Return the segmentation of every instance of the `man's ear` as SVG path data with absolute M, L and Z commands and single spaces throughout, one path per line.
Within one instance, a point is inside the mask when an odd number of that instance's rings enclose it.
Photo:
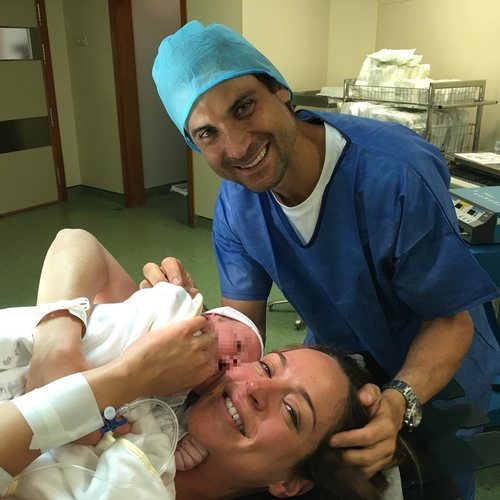
M 287 104 L 291 99 L 291 95 L 290 91 L 286 88 L 283 87 L 276 91 L 276 94 L 282 103 Z
M 274 496 L 280 498 L 284 498 L 293 497 L 305 493 L 313 488 L 314 484 L 311 480 L 303 479 L 298 477 L 290 479 L 271 484 L 268 488 L 269 493 Z

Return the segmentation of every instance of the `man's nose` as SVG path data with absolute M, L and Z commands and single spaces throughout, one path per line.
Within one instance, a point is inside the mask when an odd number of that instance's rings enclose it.
M 225 153 L 229 166 L 236 166 L 251 161 L 252 158 L 247 157 L 251 143 L 251 135 L 243 125 L 236 125 L 227 128 L 225 132 L 225 138 L 224 145 Z

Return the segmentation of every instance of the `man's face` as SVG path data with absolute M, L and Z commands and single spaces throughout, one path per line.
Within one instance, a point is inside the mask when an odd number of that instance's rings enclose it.
M 200 150 L 214 171 L 221 177 L 238 183 L 255 192 L 263 192 L 277 186 L 283 178 L 290 162 L 297 134 L 295 119 L 286 104 L 289 99 L 289 92 L 285 88 L 272 93 L 251 74 L 224 81 L 204 93 L 195 104 L 188 120 L 187 129 L 194 143 Z
M 321 352 L 305 349 L 299 349 L 278 353 L 271 353 L 258 362 L 244 364 L 229 371 L 202 396 L 191 412 L 188 425 L 190 434 L 210 452 L 207 460 L 215 461 L 235 483 L 248 486 L 264 486 L 283 479 L 300 459 L 313 451 L 341 411 L 348 394 L 348 381 L 337 362 Z

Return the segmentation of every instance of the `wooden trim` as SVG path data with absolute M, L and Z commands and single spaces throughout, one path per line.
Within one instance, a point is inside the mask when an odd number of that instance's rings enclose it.
M 34 0 L 34 4 L 36 15 L 42 53 L 42 69 L 49 117 L 51 141 L 58 195 L 59 201 L 67 201 L 67 191 L 61 142 L 54 81 L 48 32 L 44 0 Z
M 187 9 L 186 0 L 180 0 L 180 22 L 181 26 L 182 26 L 187 23 Z
M 190 147 L 186 145 L 186 160 L 187 172 L 188 194 L 188 216 L 187 221 L 189 226 L 193 228 L 195 227 L 194 192 L 194 184 L 193 161 L 193 152 Z
M 66 201 L 64 200 L 55 200 L 57 201 L 52 201 L 46 202 L 39 204 L 26 207 L 12 211 L 0 214 L 0 218 L 6 216 L 14 215 L 28 211 L 30 211 L 34 209 L 41 208 L 57 204 L 60 201 Z
M 188 225 L 193 228 L 195 227 L 195 215 L 194 198 L 195 200 L 194 191 L 194 184 L 193 161 L 193 152 L 190 147 L 186 145 L 186 158 L 188 190 Z M 180 0 L 180 22 L 181 26 L 185 25 L 188 22 L 187 17 L 187 7 L 186 0 Z
M 131 0 L 108 0 L 115 83 L 122 166 L 123 184 L 126 207 L 144 206 L 144 182 L 140 128 L 139 108 L 133 32 Z

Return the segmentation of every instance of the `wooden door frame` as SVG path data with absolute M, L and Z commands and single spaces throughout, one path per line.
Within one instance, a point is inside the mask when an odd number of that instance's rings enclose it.
M 141 145 L 138 95 L 135 58 L 132 15 L 131 0 L 108 0 L 110 22 L 118 116 L 122 162 L 123 181 L 125 197 L 125 205 L 128 207 L 144 205 L 144 180 Z M 186 144 L 187 177 L 188 183 L 188 224 L 193 228 L 195 223 L 194 208 L 194 188 L 192 151 Z M 179 0 L 181 26 L 187 23 L 187 9 L 186 0 Z
M 144 182 L 138 96 L 134 43 L 131 0 L 108 0 L 113 61 L 117 110 L 119 131 L 124 195 L 126 207 L 136 207 L 144 204 Z
M 131 207 L 144 205 L 144 182 L 137 83 L 133 31 L 131 0 L 108 0 L 114 71 L 122 166 L 122 172 L 125 206 Z M 59 201 L 67 201 L 67 190 L 58 116 L 45 6 L 45 0 L 34 0 L 37 22 L 42 50 L 42 69 L 48 109 L 54 166 L 56 175 L 58 196 Z M 192 150 L 186 145 L 188 188 L 188 224 L 194 228 L 194 188 Z M 180 23 L 182 27 L 187 21 L 187 9 L 186 0 L 180 0 Z
M 195 227 L 194 194 L 194 184 L 193 161 L 193 151 L 186 143 L 185 147 L 186 151 L 187 172 L 188 194 L 188 225 L 193 228 Z M 187 0 L 180 0 L 180 23 L 182 27 L 188 22 L 187 17 Z
M 51 143 L 55 171 L 58 196 L 59 201 L 67 201 L 67 190 L 61 141 L 56 99 L 51 55 L 46 16 L 45 5 L 45 0 L 34 0 L 35 12 L 41 47 L 42 61 L 42 70 L 49 118 Z

